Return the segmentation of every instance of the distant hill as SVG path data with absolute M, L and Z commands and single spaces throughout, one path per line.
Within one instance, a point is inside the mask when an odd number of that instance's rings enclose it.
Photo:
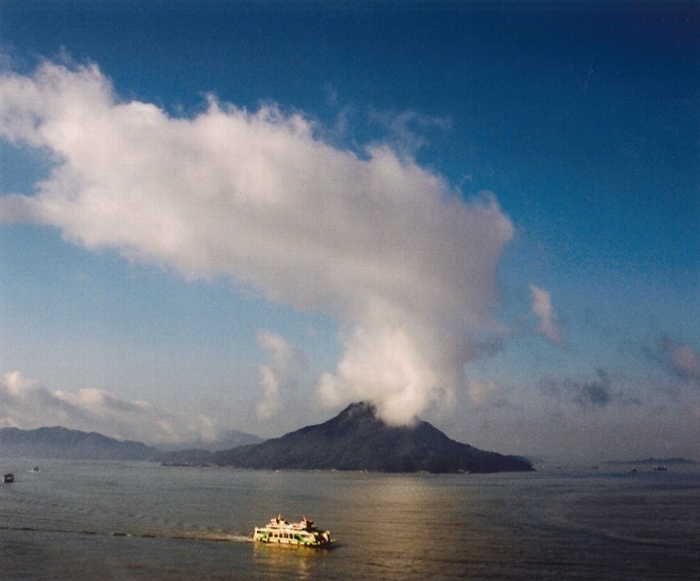
M 165 445 L 160 448 L 166 453 L 175 452 L 183 452 L 196 450 L 212 452 L 216 451 L 229 449 L 244 445 L 262 443 L 265 439 L 255 435 L 236 430 L 227 430 L 215 440 L 211 441 L 207 441 L 201 439 L 189 441 L 178 445 Z
M 644 465 L 648 464 L 652 465 L 698 465 L 696 461 L 678 457 L 672 458 L 657 458 L 649 457 L 651 458 L 637 460 L 625 461 L 608 461 L 603 464 L 610 465 Z
M 172 446 L 168 447 L 161 453 L 153 459 L 165 465 L 178 466 L 201 466 L 213 463 L 212 453 L 221 450 L 227 450 L 241 446 L 260 443 L 266 441 L 262 438 L 252 434 L 235 430 L 229 430 L 215 441 L 204 441 L 200 440 L 176 447 Z
M 43 427 L 38 429 L 26 430 L 15 428 L 0 428 L 0 457 L 64 458 L 69 459 L 102 460 L 142 460 L 157 461 L 172 464 L 199 465 L 211 463 L 211 452 L 215 450 L 228 449 L 243 445 L 264 442 L 261 437 L 230 429 L 219 439 L 213 442 L 196 442 L 196 446 L 168 451 L 164 451 L 136 441 L 122 441 L 94 432 L 86 432 L 59 427 Z
M 16 428 L 0 428 L 0 457 L 66 458 L 71 459 L 102 460 L 152 460 L 161 452 L 156 449 L 135 441 L 120 441 L 95 432 L 88 433 L 61 427 L 44 427 L 31 430 L 23 430 Z
M 479 450 L 469 445 L 454 441 L 428 423 L 420 420 L 414 426 L 392 427 L 376 418 L 374 405 L 366 403 L 357 403 L 351 405 L 334 418 L 322 424 L 310 426 L 262 443 L 214 453 L 211 458 L 216 464 L 259 469 L 280 469 L 363 470 L 381 472 L 429 472 L 433 473 L 470 472 L 478 473 L 533 470 L 532 465 L 523 458 Z

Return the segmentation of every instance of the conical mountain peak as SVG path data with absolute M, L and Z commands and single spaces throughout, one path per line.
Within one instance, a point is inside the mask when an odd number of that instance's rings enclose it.
M 321 424 L 306 427 L 260 444 L 246 446 L 214 454 L 214 461 L 219 464 L 249 468 L 272 469 L 361 470 L 383 472 L 488 472 L 533 470 L 531 464 L 521 458 L 483 451 L 453 440 L 427 422 L 419 421 L 411 426 L 391 426 L 376 417 L 376 407 L 367 401 L 350 405 L 335 417 Z

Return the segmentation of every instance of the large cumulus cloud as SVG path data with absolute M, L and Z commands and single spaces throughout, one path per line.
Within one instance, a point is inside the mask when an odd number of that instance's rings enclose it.
M 273 106 L 253 112 L 210 100 L 205 111 L 189 118 L 175 118 L 150 103 L 121 101 L 97 66 L 68 68 L 47 62 L 31 76 L 7 74 L 0 77 L 0 134 L 12 142 L 46 150 L 56 163 L 33 196 L 8 195 L 0 199 L 0 219 L 58 226 L 65 239 L 91 249 L 110 247 L 130 259 L 175 270 L 190 279 L 212 279 L 221 275 L 302 310 L 326 312 L 341 321 L 345 351 L 336 370 L 323 376 L 318 390 L 328 404 L 340 404 L 360 398 L 374 399 L 385 420 L 405 423 L 433 401 L 448 401 L 464 382 L 463 365 L 477 354 L 470 335 L 495 328 L 488 311 L 497 300 L 495 266 L 514 229 L 491 194 L 469 203 L 442 178 L 380 144 L 368 148 L 364 157 L 332 146 L 315 136 L 313 123 L 300 114 L 284 115 Z

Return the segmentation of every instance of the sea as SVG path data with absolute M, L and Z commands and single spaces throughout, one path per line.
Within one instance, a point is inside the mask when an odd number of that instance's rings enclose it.
M 0 472 L 14 472 L 15 483 L 0 485 L 0 580 L 132 581 L 291 579 L 362 581 L 487 580 L 695 580 L 700 578 L 700 468 L 669 466 L 667 471 L 652 471 L 650 467 L 620 467 L 541 469 L 531 473 L 429 475 L 316 471 L 254 471 L 217 467 L 166 467 L 155 463 L 14 459 L 0 459 Z M 336 540 L 332 549 L 270 546 L 252 542 L 251 531 L 281 513 L 286 520 L 312 519 Z

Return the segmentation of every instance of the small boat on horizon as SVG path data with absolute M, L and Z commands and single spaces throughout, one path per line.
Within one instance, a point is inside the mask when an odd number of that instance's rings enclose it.
M 654 465 L 652 468 L 652 470 L 657 471 L 667 471 L 667 470 L 666 466 L 662 465 Z
M 310 547 L 327 547 L 331 545 L 332 541 L 330 535 L 330 531 L 324 531 L 317 528 L 312 521 L 303 517 L 301 521 L 297 523 L 290 523 L 283 519 L 281 514 L 271 520 L 265 527 L 255 527 L 253 535 L 254 541 L 266 543 L 292 545 Z
M 7 473 L 5 474 L 4 475 L 4 480 L 3 478 L 4 483 L 13 483 L 14 481 L 14 475 L 11 473 Z

